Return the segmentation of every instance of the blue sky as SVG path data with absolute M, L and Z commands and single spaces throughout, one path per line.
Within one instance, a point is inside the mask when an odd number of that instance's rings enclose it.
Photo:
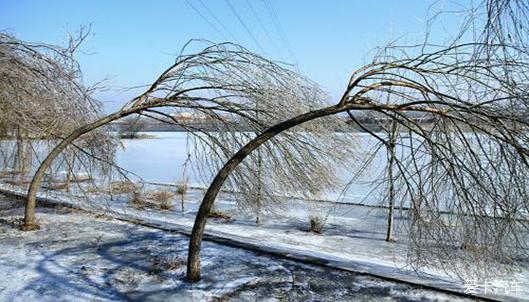
M 218 42 L 235 39 L 239 43 L 268 57 L 292 63 L 297 63 L 302 73 L 316 81 L 335 98 L 341 94 L 351 72 L 367 61 L 371 49 L 403 34 L 408 34 L 407 39 L 413 39 L 413 34 L 422 32 L 429 7 L 433 1 L 426 0 L 376 1 L 335 0 L 331 1 L 289 0 L 234 0 L 112 1 L 20 0 L 14 1 L 0 0 L 0 30 L 7 30 L 24 40 L 54 43 L 64 43 L 67 32 L 73 32 L 81 25 L 92 24 L 92 34 L 82 49 L 88 54 L 79 54 L 79 58 L 87 84 L 109 77 L 108 85 L 114 89 L 96 95 L 104 103 L 107 111 L 114 110 L 135 94 L 134 91 L 118 89 L 149 83 L 173 61 L 175 56 L 189 39 L 202 38 Z M 246 26 L 242 25 L 237 14 Z

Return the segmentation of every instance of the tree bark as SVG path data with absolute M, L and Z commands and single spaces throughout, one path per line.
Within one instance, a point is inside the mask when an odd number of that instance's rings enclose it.
M 249 142 L 227 161 L 223 167 L 219 171 L 210 185 L 202 201 L 198 211 L 192 231 L 189 246 L 187 264 L 187 281 L 194 282 L 200 280 L 200 252 L 202 239 L 207 219 L 216 198 L 225 181 L 228 177 L 235 169 L 250 153 L 269 140 L 278 134 L 293 127 L 308 121 L 346 111 L 352 109 L 352 103 L 345 103 L 324 108 L 306 113 L 280 123 L 270 128 Z

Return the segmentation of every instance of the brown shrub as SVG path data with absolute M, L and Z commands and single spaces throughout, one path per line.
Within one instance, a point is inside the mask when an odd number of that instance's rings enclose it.
M 187 183 L 177 183 L 176 186 L 176 193 L 179 195 L 186 195 L 188 191 L 188 187 Z
M 149 272 L 150 275 L 158 275 L 164 272 L 176 270 L 183 267 L 185 265 L 185 261 L 180 258 L 181 257 L 175 256 L 155 256 L 152 260 L 152 264 L 151 268 Z
M 147 203 L 146 201 L 139 190 L 138 190 L 131 192 L 129 195 L 129 201 L 135 209 L 143 209 L 146 207 Z
M 158 208 L 162 210 L 171 210 L 173 207 L 173 199 L 175 195 L 175 194 L 169 191 L 165 190 L 159 190 L 161 191 L 157 191 L 151 192 L 149 197 L 153 200 Z
M 231 216 L 226 213 L 222 212 L 221 211 L 217 209 L 212 209 L 214 210 L 211 210 L 208 217 L 211 218 L 223 219 L 227 220 L 231 220 Z
M 110 184 L 109 193 L 113 195 L 125 194 L 129 194 L 139 190 L 138 189 L 137 186 L 133 183 L 129 181 L 115 181 Z
M 325 222 L 324 221 L 321 217 L 312 215 L 310 216 L 309 217 L 309 221 L 310 225 L 309 228 L 309 232 L 311 232 L 319 234 L 322 232 Z

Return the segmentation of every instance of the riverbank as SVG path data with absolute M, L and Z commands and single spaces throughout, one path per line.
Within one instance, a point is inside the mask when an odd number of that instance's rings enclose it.
M 202 263 L 203 280 L 195 284 L 188 284 L 184 278 L 185 262 L 188 240 L 186 236 L 116 220 L 106 215 L 89 213 L 59 206 L 36 208 L 42 229 L 32 232 L 22 232 L 16 229 L 23 211 L 23 203 L 0 195 L 0 277 L 0 300 L 5 301 L 163 301 L 171 300 L 186 301 L 288 301 L 322 300 L 329 301 L 404 301 L 468 301 L 463 298 L 417 287 L 344 271 L 311 265 L 206 241 L 203 242 Z
M 243 214 L 234 207 L 235 201 L 227 194 L 223 194 L 216 204 L 217 209 L 231 217 L 231 219 L 210 219 L 206 231 L 206 237 L 210 240 L 289 258 L 317 263 L 330 267 L 368 274 L 380 277 L 458 293 L 465 292 L 463 280 L 451 279 L 440 271 L 424 271 L 419 273 L 411 269 L 407 263 L 406 234 L 397 230 L 397 242 L 384 242 L 385 216 L 381 209 L 347 205 L 319 204 L 319 208 L 308 209 L 294 203 L 288 205 L 290 210 L 283 210 L 284 215 L 270 214 L 262 218 L 260 224 L 256 225 L 251 215 Z M 103 212 L 116 218 L 152 226 L 166 230 L 189 234 L 197 208 L 203 193 L 199 190 L 191 190 L 185 199 L 185 212 L 179 212 L 179 205 L 169 212 L 152 208 L 137 210 L 124 198 L 117 198 L 111 202 L 93 197 L 89 203 L 86 199 L 73 199 L 55 192 L 40 195 L 41 200 L 78 207 L 98 213 Z M 308 233 L 307 211 L 329 212 L 327 223 L 322 234 Z M 521 300 L 526 294 L 506 296 L 495 295 L 496 299 L 507 301 Z M 508 278 L 528 284 L 527 270 Z M 402 216 L 397 213 L 396 220 L 403 220 Z M 489 294 L 482 297 L 495 297 Z

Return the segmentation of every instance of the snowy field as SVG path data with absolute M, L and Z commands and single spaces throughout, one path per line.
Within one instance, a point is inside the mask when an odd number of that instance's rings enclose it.
M 185 236 L 118 221 L 103 215 L 88 214 L 81 211 L 58 207 L 37 208 L 41 230 L 33 232 L 22 232 L 17 229 L 23 210 L 21 202 L 0 195 L 0 301 L 118 301 L 131 300 L 154 301 L 466 301 L 463 298 L 361 275 L 297 262 L 208 242 L 203 243 L 202 263 L 204 279 L 192 286 L 184 281 L 185 261 L 188 240 Z
M 318 208 L 306 209 L 300 203 L 295 211 L 280 211 L 263 216 L 260 224 L 256 226 L 254 218 L 251 214 L 245 214 L 237 209 L 229 194 L 224 193 L 216 204 L 216 208 L 232 218 L 228 219 L 210 219 L 206 228 L 206 234 L 210 239 L 223 243 L 227 241 L 245 249 L 270 252 L 292 259 L 308 260 L 314 263 L 325 263 L 327 267 L 342 268 L 354 272 L 365 272 L 372 275 L 419 284 L 463 292 L 464 281 L 450 278 L 441 271 L 422 269 L 423 273 L 411 270 L 407 263 L 407 250 L 405 233 L 397 229 L 397 241 L 389 243 L 384 241 L 385 219 L 384 210 L 344 204 L 338 205 L 331 203 L 318 203 Z M 86 209 L 95 213 L 102 213 L 134 222 L 138 221 L 159 228 L 178 232 L 189 233 L 193 223 L 197 208 L 203 194 L 202 190 L 191 190 L 185 199 L 185 210 L 183 214 L 178 203 L 172 210 L 160 210 L 155 208 L 135 209 L 124 195 L 110 202 L 102 196 L 93 196 L 90 201 L 76 198 L 52 191 L 43 192 L 40 196 L 52 201 Z M 308 232 L 308 224 L 306 218 L 307 210 L 325 212 L 330 211 L 327 223 L 321 235 Z M 500 292 L 495 297 L 501 301 L 527 301 L 527 291 L 506 296 Z M 522 290 L 526 290 L 525 284 L 528 284 L 529 271 L 524 270 L 514 275 L 507 276 L 509 280 L 522 281 Z M 2 185 L 2 189 L 24 194 L 23 190 L 17 189 L 13 186 Z M 46 223 L 46 215 L 37 214 L 37 220 Z M 397 221 L 404 219 L 397 215 Z M 500 278 L 500 276 L 490 276 L 490 278 Z M 289 207 L 296 206 L 294 201 Z

